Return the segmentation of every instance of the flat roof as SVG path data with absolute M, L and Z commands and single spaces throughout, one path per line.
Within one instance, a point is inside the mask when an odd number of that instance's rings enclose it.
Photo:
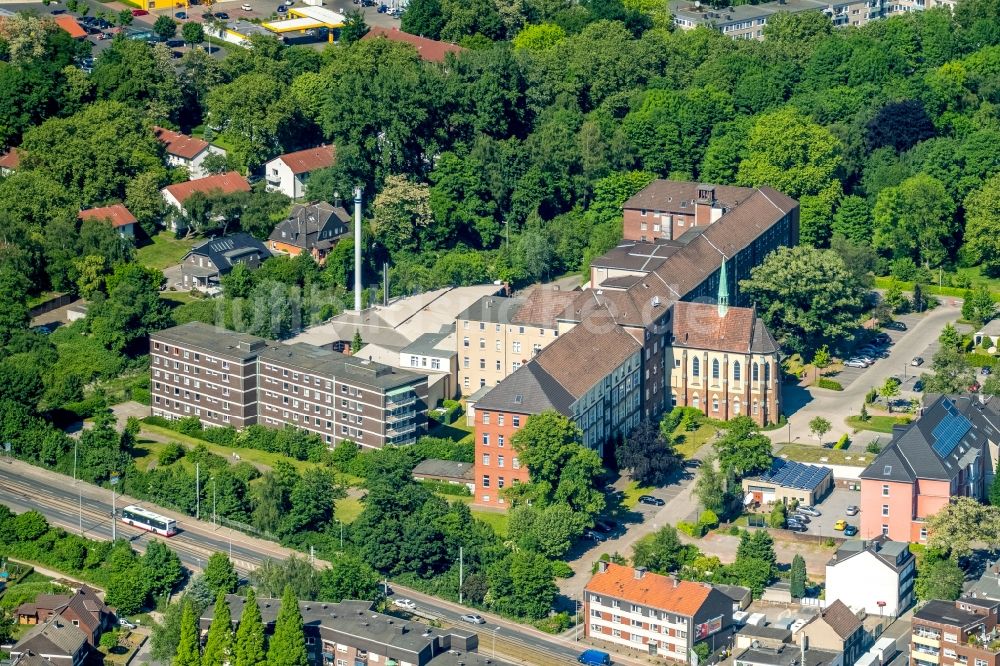
M 288 8 L 288 13 L 293 16 L 304 18 L 309 18 L 323 23 L 330 27 L 339 27 L 345 24 L 346 18 L 343 14 L 322 7 L 303 5 Z
M 312 18 L 304 17 L 267 22 L 260 24 L 269 31 L 278 33 L 298 31 L 315 28 L 330 27 L 327 23 Z
M 244 359 L 254 358 L 266 347 L 266 341 L 260 337 L 229 330 L 194 321 L 157 332 L 151 335 L 152 340 L 175 344 L 182 347 L 195 347 L 217 354 Z

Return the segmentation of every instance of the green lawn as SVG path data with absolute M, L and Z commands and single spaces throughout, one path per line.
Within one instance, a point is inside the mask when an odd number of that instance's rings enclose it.
M 791 460 L 806 463 L 822 463 L 840 465 L 865 466 L 873 460 L 876 455 L 866 452 L 834 449 L 830 449 L 802 444 L 783 445 L 774 455 L 779 456 L 786 456 Z M 825 462 L 820 458 L 826 458 Z
M 335 510 L 335 518 L 346 524 L 352 523 L 360 514 L 363 508 L 362 502 L 356 498 L 347 497 L 336 501 Z
M 165 443 L 157 442 L 147 439 L 140 439 L 132 449 L 132 455 L 139 470 L 148 470 L 151 464 L 157 461 L 161 452 L 168 445 Z
M 467 427 L 464 416 L 457 421 L 449 425 L 444 425 L 428 419 L 430 427 L 427 436 L 446 439 L 451 439 L 457 443 L 469 437 L 474 436 L 474 427 Z
M 164 231 L 153 236 L 150 243 L 136 250 L 136 261 L 148 267 L 161 270 L 180 263 L 185 254 L 195 243 L 196 239 L 177 239 L 169 232 Z
M 196 301 L 206 300 L 193 296 L 190 292 L 180 291 L 166 291 L 161 293 L 161 300 L 167 301 L 169 306 L 174 307 Z
M 623 498 L 621 502 L 621 506 L 626 509 L 631 509 L 637 505 L 640 495 L 650 494 L 653 489 L 649 487 L 640 486 L 636 481 L 631 481 L 625 489 Z
M 676 431 L 675 434 L 678 438 L 675 447 L 676 452 L 683 458 L 687 459 L 691 458 L 700 447 L 712 439 L 718 431 L 717 427 L 708 423 L 704 423 L 695 431 L 684 432 Z
M 884 415 L 874 415 L 869 417 L 869 421 L 862 421 L 859 416 L 854 416 L 848 417 L 845 421 L 848 425 L 856 430 L 865 430 L 882 433 L 891 434 L 894 425 L 904 425 L 910 422 L 911 418 L 904 416 L 899 417 Z
M 486 523 L 491 527 L 498 536 L 503 537 L 507 536 L 508 524 L 508 517 L 507 513 L 471 509 L 471 513 L 473 517 Z
M 141 432 L 154 434 L 165 437 L 189 447 L 203 445 L 211 452 L 233 462 L 233 452 L 237 453 L 243 461 L 272 467 L 277 463 L 282 461 L 293 465 L 300 473 L 317 465 L 306 461 L 301 461 L 280 454 L 253 449 L 223 446 L 211 443 L 179 433 L 164 427 L 143 423 Z

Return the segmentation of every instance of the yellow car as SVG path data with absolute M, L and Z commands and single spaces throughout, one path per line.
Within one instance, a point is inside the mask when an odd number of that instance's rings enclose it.
M 835 530 L 842 531 L 846 528 L 847 524 L 845 520 L 841 519 L 839 519 L 833 526 Z

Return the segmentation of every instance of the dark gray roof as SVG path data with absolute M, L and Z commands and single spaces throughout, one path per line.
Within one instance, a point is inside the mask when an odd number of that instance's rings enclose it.
M 771 625 L 759 626 L 748 624 L 738 630 L 738 634 L 742 636 L 772 639 L 784 642 L 791 642 L 792 636 L 792 632 L 790 628 L 779 627 Z
M 498 296 L 484 296 L 456 316 L 457 320 L 479 321 L 493 323 L 509 324 L 520 308 L 524 303 L 523 299 Z
M 160 331 L 152 334 L 151 339 L 181 346 L 199 348 L 223 356 L 247 360 L 255 357 L 267 344 L 265 339 L 255 336 L 208 325 L 201 322 L 191 322 Z
M 13 648 L 12 653 L 31 652 L 42 655 L 76 655 L 86 644 L 87 638 L 83 631 L 66 620 L 58 616 L 51 620 L 38 625 L 27 633 Z
M 704 184 L 688 181 L 679 181 L 658 179 L 652 182 L 624 203 L 622 208 L 629 209 L 645 208 L 651 210 L 661 210 L 676 213 L 693 214 L 700 189 L 712 189 L 717 205 L 727 208 L 733 208 L 751 195 L 754 189 L 722 185 Z
M 762 354 L 771 354 L 779 351 L 779 346 L 761 318 L 754 313 L 754 327 L 750 349 L 751 353 Z
M 425 476 L 448 477 L 458 479 L 465 479 L 472 480 L 474 469 L 473 463 L 455 461 L 438 459 L 427 459 L 417 464 L 412 473 L 414 477 Z
M 907 426 L 896 431 L 891 442 L 861 475 L 863 479 L 902 481 L 911 482 L 916 479 L 952 480 L 979 455 L 985 455 L 984 448 L 988 440 L 997 438 L 1000 415 L 997 410 L 1000 401 L 994 400 L 981 401 L 976 397 L 964 396 L 937 396 L 929 406 L 925 407 L 920 418 Z
M 327 249 L 336 243 L 336 241 L 350 233 L 351 215 L 341 206 L 336 207 L 326 202 L 319 202 L 314 204 L 293 206 L 288 218 L 276 225 L 268 239 L 305 249 L 317 248 Z
M 242 232 L 238 232 L 224 236 L 207 240 L 191 248 L 186 256 L 199 255 L 209 258 L 218 269 L 220 273 L 227 273 L 238 262 L 249 256 L 255 255 L 259 256 L 261 261 L 270 258 L 271 254 L 262 243 L 248 234 Z
M 472 404 L 477 404 L 479 400 L 490 392 L 494 387 L 491 385 L 485 385 L 476 390 L 475 392 L 466 398 L 466 402 Z
M 748 648 L 735 656 L 736 662 L 762 666 L 791 666 L 798 663 L 802 656 L 800 647 L 796 645 L 783 645 L 777 649 L 764 647 Z M 805 651 L 806 663 L 810 666 L 824 666 L 838 661 L 841 657 L 840 653 L 810 648 Z
M 670 241 L 650 242 L 626 241 L 591 261 L 591 267 L 616 269 L 648 273 L 662 265 L 667 259 L 681 248 L 682 244 Z
M 446 349 L 438 348 L 438 345 L 452 333 L 451 329 L 436 333 L 424 333 L 411 343 L 402 349 L 400 353 L 427 356 L 447 357 L 449 358 L 457 355 L 456 349 Z
M 426 376 L 354 356 L 347 356 L 341 353 L 303 343 L 285 344 L 272 344 L 267 345 L 259 354 L 261 361 L 296 367 L 306 372 L 335 377 L 359 384 L 385 390 L 423 381 L 426 382 Z
M 638 275 L 626 275 L 624 276 L 609 278 L 601 282 L 600 285 L 596 285 L 595 288 L 622 289 L 627 289 L 642 281 L 643 277 Z
M 835 566 L 861 553 L 870 552 L 880 561 L 897 572 L 905 568 L 914 557 L 910 551 L 908 543 L 892 541 L 886 535 L 880 535 L 870 540 L 851 539 L 842 543 L 828 562 L 828 566 Z
M 735 601 L 742 601 L 746 596 L 751 594 L 751 589 L 744 587 L 735 585 L 721 584 L 713 584 L 716 589 Z
M 914 620 L 923 620 L 929 622 L 957 627 L 966 627 L 984 621 L 984 617 L 957 607 L 955 602 L 951 602 L 939 600 L 931 600 L 919 608 L 913 615 Z
M 475 409 L 506 411 L 527 414 L 536 414 L 549 410 L 553 410 L 564 415 L 569 415 L 575 398 L 542 368 L 538 363 L 529 362 L 504 379 L 476 403 Z

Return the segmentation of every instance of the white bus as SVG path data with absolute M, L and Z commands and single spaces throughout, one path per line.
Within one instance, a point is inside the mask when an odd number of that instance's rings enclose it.
M 168 537 L 176 534 L 176 521 L 147 510 L 139 506 L 132 505 L 124 507 L 121 511 L 121 519 L 124 523 L 150 531 Z

